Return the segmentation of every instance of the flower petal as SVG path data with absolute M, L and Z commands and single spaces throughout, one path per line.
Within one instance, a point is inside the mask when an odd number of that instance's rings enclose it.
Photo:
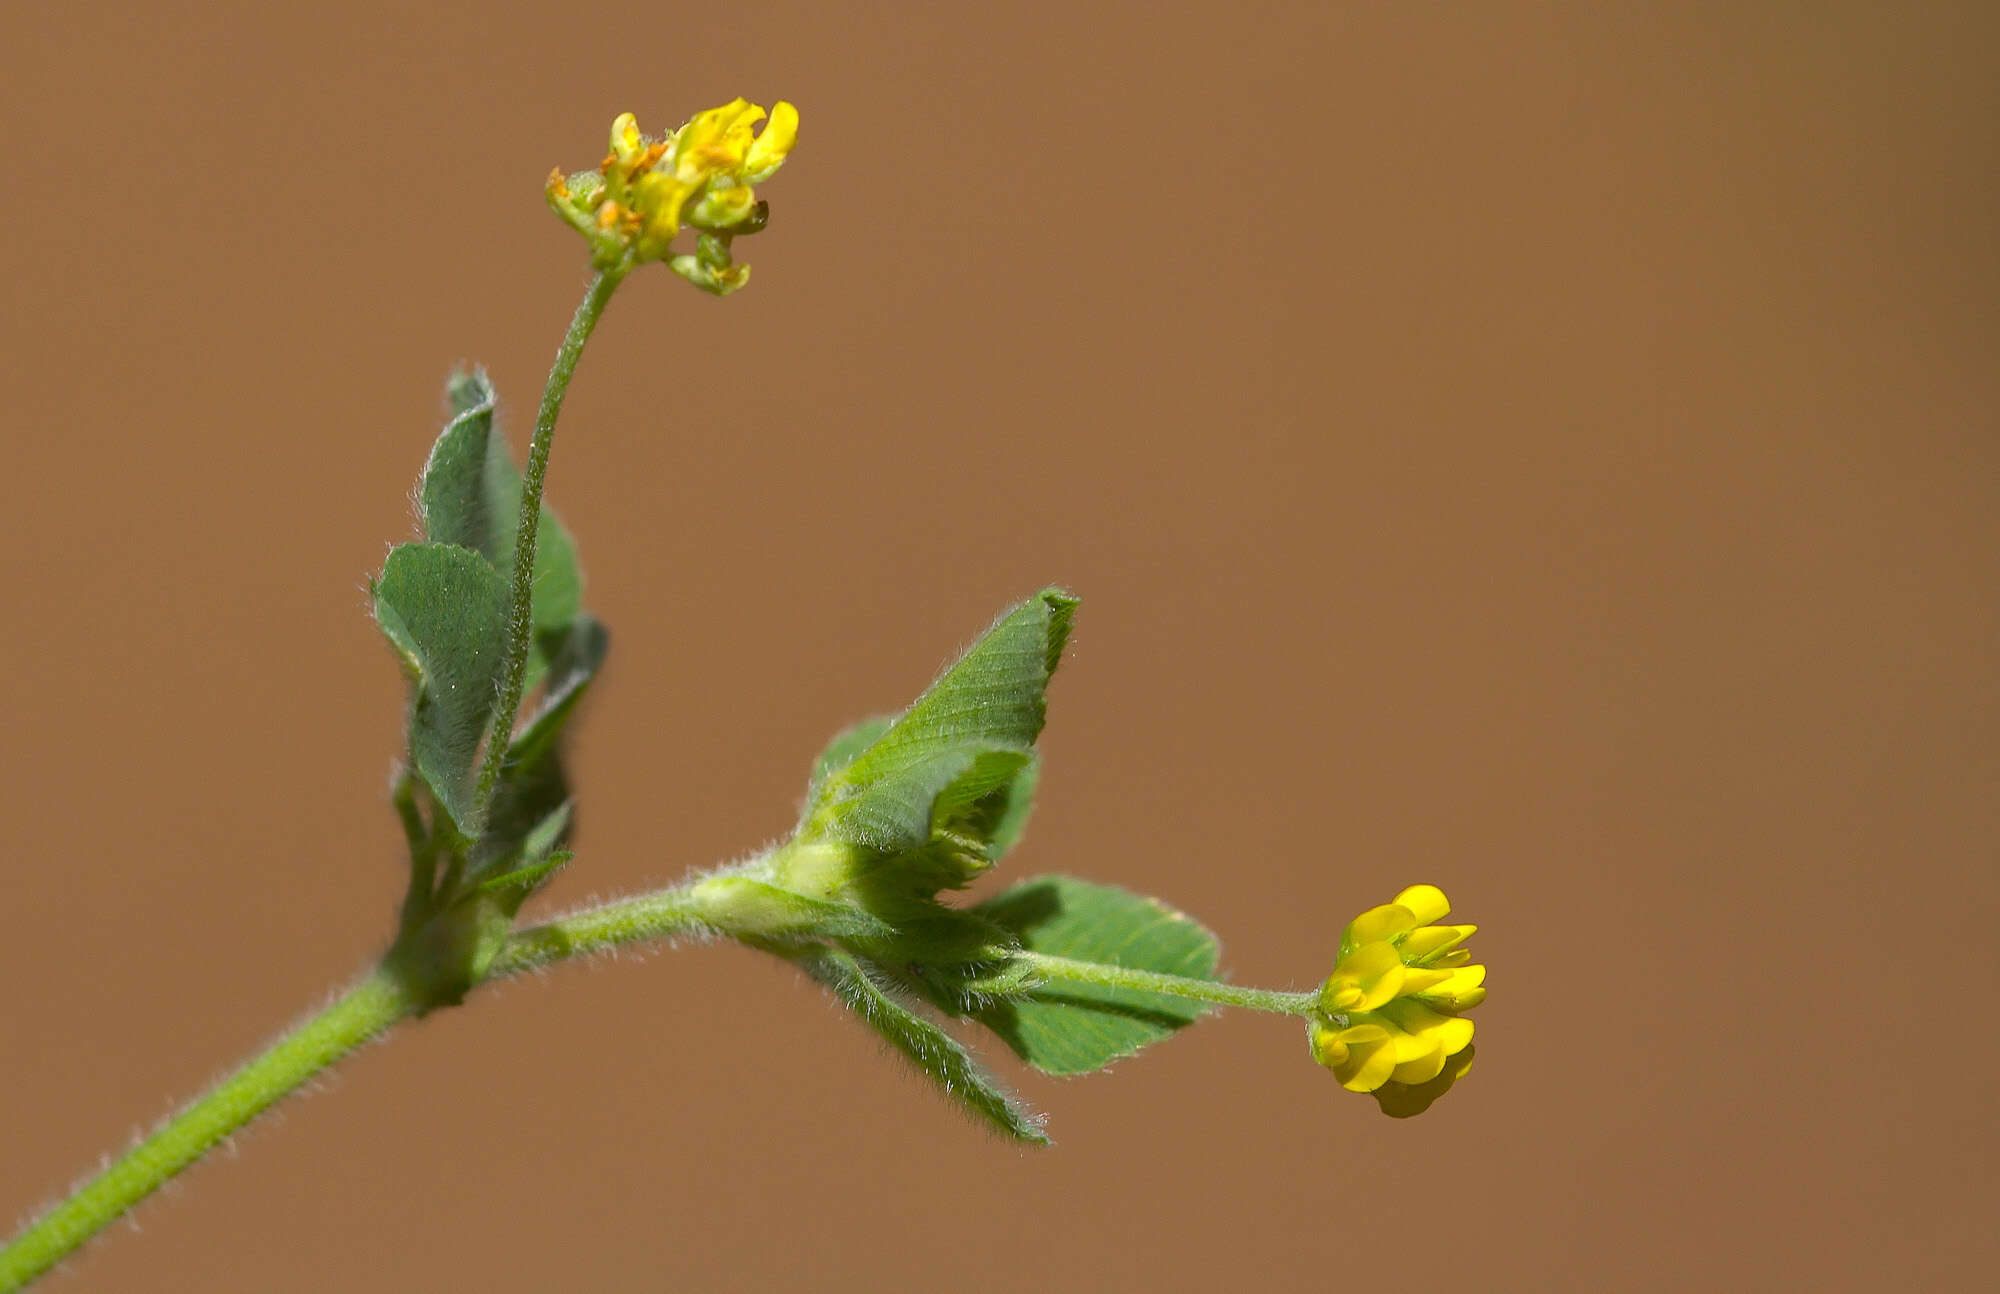
M 1436 965 L 1478 930 L 1475 925 L 1446 926 L 1428 925 L 1412 931 L 1402 942 L 1400 948 L 1404 961 L 1411 965 Z
M 635 115 L 628 112 L 619 115 L 612 124 L 609 147 L 611 153 L 621 164 L 628 167 L 634 164 L 645 151 L 644 141 L 637 127 Z
M 1322 988 L 1320 996 L 1322 1008 L 1330 1013 L 1369 1011 L 1395 998 L 1402 988 L 1407 972 L 1395 948 L 1387 942 L 1375 942 L 1359 947 L 1342 958 Z
M 1349 1052 L 1348 1046 L 1340 1037 L 1340 1030 L 1331 1025 L 1315 1021 L 1309 1029 L 1309 1049 L 1315 1061 L 1328 1068 L 1334 1068 L 1346 1062 Z
M 1428 996 L 1435 987 L 1450 983 L 1455 972 L 1448 969 L 1429 969 L 1412 967 L 1407 970 L 1402 992 L 1406 996 Z
M 740 167 L 753 140 L 752 127 L 766 115 L 762 108 L 740 97 L 730 103 L 695 114 L 675 136 L 672 152 L 674 171 L 683 184 L 697 185 L 716 172 L 733 172 Z
M 1413 999 L 1404 998 L 1387 1003 L 1380 1011 L 1381 1015 L 1406 1033 L 1437 1040 L 1448 1055 L 1457 1053 L 1470 1043 L 1474 1032 L 1473 1022 L 1460 1017 L 1441 1014 Z
M 1332 1067 L 1339 1082 L 1350 1091 L 1371 1092 L 1389 1080 L 1395 1067 L 1393 1042 L 1387 1031 L 1371 1026 L 1361 1026 L 1342 1031 L 1349 1054 L 1341 1063 Z M 1380 1038 L 1352 1036 L 1364 1030 L 1379 1034 Z
M 781 100 L 774 105 L 768 122 L 747 151 L 743 164 L 744 178 L 747 183 L 760 183 L 778 169 L 796 143 L 800 115 L 793 104 Z
M 1450 905 L 1442 890 L 1433 885 L 1421 884 L 1405 888 L 1392 902 L 1411 911 L 1418 925 L 1429 925 L 1439 921 L 1450 913 Z
M 1371 943 L 1395 939 L 1411 931 L 1418 924 L 1409 909 L 1391 904 L 1368 909 L 1351 922 L 1342 936 L 1340 954 L 1343 959 L 1352 951 Z
M 1444 971 L 1416 971 L 1411 975 L 1440 976 L 1439 982 L 1413 992 L 1406 984 L 1405 995 L 1417 997 L 1427 1004 L 1440 1010 L 1459 1011 L 1469 1010 L 1485 1000 L 1487 990 L 1482 986 L 1487 968 L 1482 964 L 1475 964 Z
M 1441 1058 L 1446 1054 L 1441 1040 L 1433 1036 L 1398 1031 L 1392 1037 L 1393 1052 L 1398 1070 L 1408 1065 L 1425 1065 L 1434 1058 Z M 1431 1076 L 1427 1071 L 1424 1078 Z
M 1392 1073 L 1392 1082 L 1411 1085 L 1424 1083 L 1435 1078 L 1451 1060 L 1442 1046 L 1435 1046 L 1427 1052 L 1410 1060 L 1399 1062 Z

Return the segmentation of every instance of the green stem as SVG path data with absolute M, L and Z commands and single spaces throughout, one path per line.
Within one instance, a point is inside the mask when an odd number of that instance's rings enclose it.
M 714 933 L 690 896 L 693 885 L 684 885 L 618 900 L 518 931 L 509 937 L 486 972 L 485 980 L 512 976 L 572 957 L 613 950 L 619 946 L 686 935 L 706 936 Z
M 390 970 L 377 970 L 233 1072 L 60 1203 L 22 1229 L 0 1252 L 0 1294 L 19 1290 L 271 1106 L 375 1036 L 427 1007 L 417 994 Z M 687 884 L 612 902 L 517 932 L 510 937 L 484 976 L 489 980 L 515 975 L 558 961 L 637 942 L 713 932 L 699 917 Z
M 0 1253 L 0 1294 L 20 1288 L 73 1251 L 207 1151 L 334 1062 L 415 1011 L 416 1004 L 395 979 L 379 971 L 363 979 L 323 1009 L 288 1031 L 262 1052 L 169 1119 L 152 1134 L 18 1234 Z
M 377 970 L 231 1074 L 66 1199 L 26 1227 L 0 1253 L 0 1294 L 16 1290 L 56 1263 L 257 1115 L 365 1042 L 426 1007 L 416 994 L 389 970 Z M 507 939 L 482 979 L 491 980 L 519 975 L 559 961 L 636 943 L 719 933 L 705 918 L 693 882 L 600 905 L 516 932 Z M 1305 1016 L 1315 1010 L 1318 994 L 1274 991 L 1024 951 L 1016 956 L 1045 981 L 1065 981 L 1145 991 L 1266 1012 Z
M 1214 981 L 1024 951 L 1016 955 L 1017 960 L 1046 980 L 1057 980 L 1145 991 L 1265 1012 L 1305 1016 L 1317 1008 L 1317 992 L 1288 992 L 1257 989 Z
M 629 266 L 622 263 L 597 273 L 572 318 L 546 382 L 524 472 L 512 570 L 500 702 L 491 727 L 477 786 L 478 817 L 483 822 L 503 765 L 522 697 L 532 639 L 534 570 L 545 478 L 554 432 L 568 388 L 584 346 Z

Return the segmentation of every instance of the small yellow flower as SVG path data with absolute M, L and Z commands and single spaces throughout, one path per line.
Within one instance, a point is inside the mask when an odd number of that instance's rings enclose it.
M 767 220 L 767 205 L 758 200 L 753 188 L 778 170 L 797 142 L 798 112 L 789 102 L 778 102 L 761 132 L 755 126 L 766 119 L 766 109 L 741 98 L 698 114 L 665 138 L 647 138 L 631 113 L 620 114 L 612 124 L 607 154 L 595 172 L 552 173 L 545 190 L 552 208 L 591 242 L 594 264 L 606 271 L 662 260 L 704 289 L 723 295 L 746 283 L 748 267 L 732 264 L 728 249 L 734 238 L 760 231 Z M 674 254 L 671 246 L 684 225 L 692 225 L 708 241 L 696 255 Z
M 1485 1000 L 1484 966 L 1472 964 L 1464 944 L 1477 927 L 1436 925 L 1451 910 L 1444 893 L 1433 885 L 1405 888 L 1394 901 L 1359 914 L 1343 933 L 1338 961 L 1321 989 L 1309 1036 L 1312 1054 L 1350 1090 L 1374 1093 L 1384 1111 L 1402 1118 L 1420 1112 L 1470 1068 L 1473 1023 L 1458 1016 Z

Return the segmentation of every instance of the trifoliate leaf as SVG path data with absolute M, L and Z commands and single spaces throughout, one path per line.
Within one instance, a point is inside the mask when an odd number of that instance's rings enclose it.
M 1054 875 L 1020 883 L 971 910 L 1014 933 L 1028 951 L 1198 978 L 1211 978 L 1219 955 L 1219 942 L 1205 927 L 1163 903 L 1114 887 Z M 1028 1063 L 1053 1074 L 1093 1072 L 1189 1024 L 1209 1008 L 1202 1003 L 1140 991 L 1064 982 L 1033 988 L 1024 995 L 980 1011 L 976 1016 Z

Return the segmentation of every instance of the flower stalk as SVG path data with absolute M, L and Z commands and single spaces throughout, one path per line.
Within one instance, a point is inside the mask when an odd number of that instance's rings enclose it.
M 489 732 L 477 787 L 480 821 L 484 820 L 502 771 L 522 698 L 532 642 L 534 574 L 545 481 L 556 426 L 579 359 L 609 301 L 630 267 L 617 264 L 597 272 L 578 306 L 565 333 L 544 388 L 524 471 L 507 611 L 507 633 L 500 698 Z
M 1040 982 L 1068 982 L 1142 991 L 1268 1013 L 1309 1016 L 1316 1010 L 1320 996 L 1316 991 L 1294 992 L 1260 989 L 1217 981 L 1026 951 L 1016 954 L 1015 962 Z

